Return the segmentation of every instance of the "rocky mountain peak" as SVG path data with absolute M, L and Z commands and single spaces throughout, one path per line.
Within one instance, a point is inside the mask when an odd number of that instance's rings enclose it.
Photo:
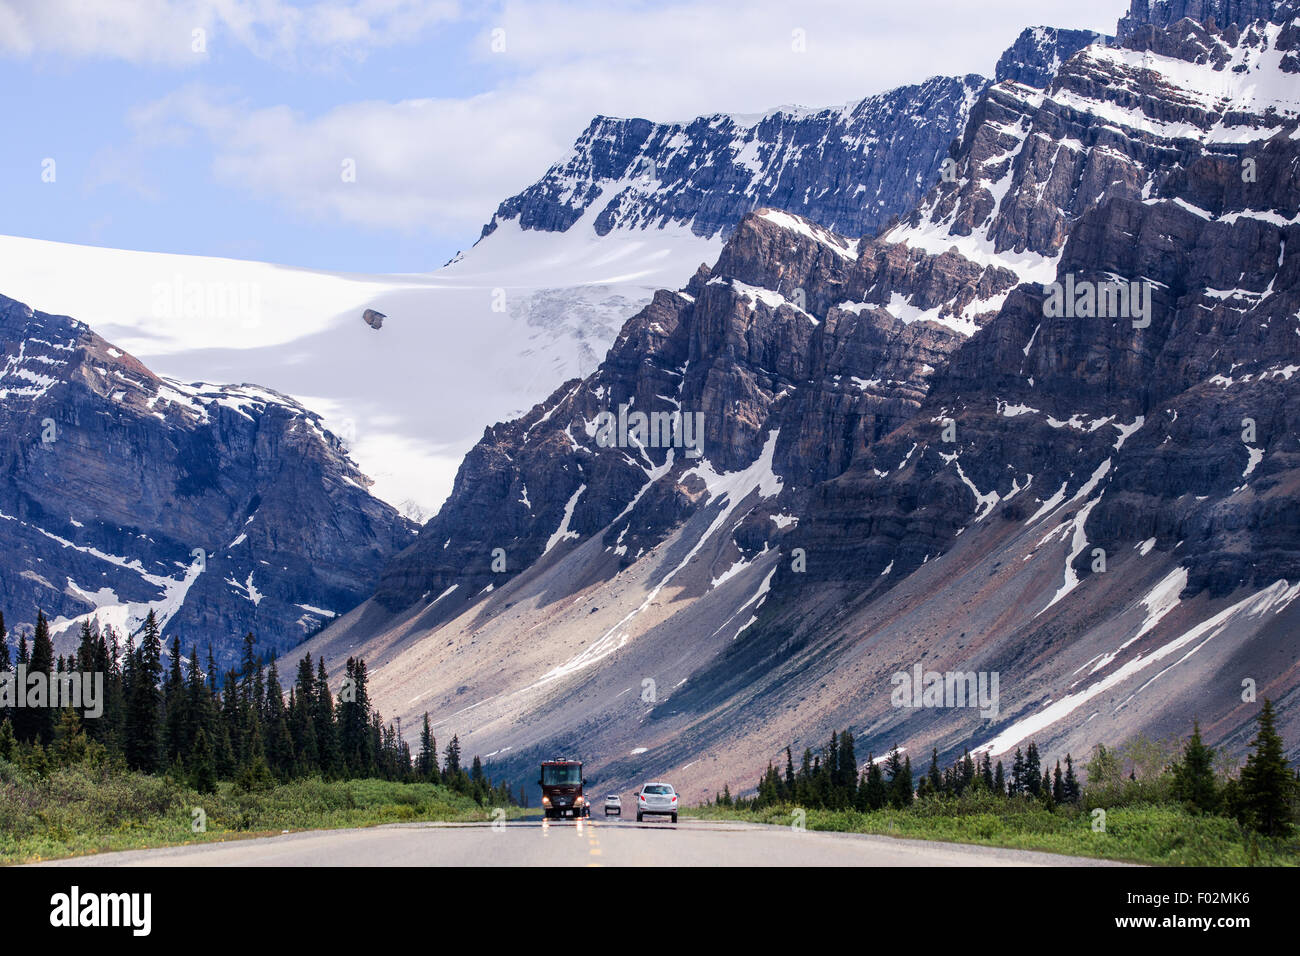
M 369 481 L 349 459 L 343 442 L 322 427 L 319 416 L 284 395 L 253 385 L 185 383 L 163 378 L 74 319 L 43 313 L 0 295 L 0 523 L 8 545 L 0 557 L 0 603 L 10 627 L 30 625 L 41 608 L 68 641 L 81 620 L 95 619 L 126 637 L 153 609 L 169 635 L 212 643 L 219 661 L 232 660 L 243 633 L 254 631 L 265 648 L 284 650 L 363 599 L 374 585 L 378 566 L 410 541 L 411 523 L 367 492 Z

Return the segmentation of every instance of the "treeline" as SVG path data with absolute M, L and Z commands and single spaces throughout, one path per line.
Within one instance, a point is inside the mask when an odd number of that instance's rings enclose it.
M 928 769 L 916 780 L 910 759 L 895 748 L 880 762 L 870 753 L 860 773 L 851 732 L 832 733 L 829 743 L 815 752 L 806 748 L 796 769 L 790 747 L 786 749 L 784 771 L 769 763 L 751 797 L 733 797 L 728 786 L 714 796 L 716 805 L 757 810 L 780 804 L 812 809 L 874 811 L 886 808 L 903 809 L 921 801 L 986 794 L 1006 800 L 1036 800 L 1049 810 L 1061 806 L 1115 806 L 1130 802 L 1177 801 L 1197 813 L 1220 814 L 1238 820 L 1242 825 L 1268 836 L 1290 835 L 1300 794 L 1300 775 L 1288 766 L 1271 701 L 1265 699 L 1257 719 L 1257 732 L 1246 761 L 1238 774 L 1216 770 L 1216 752 L 1204 744 L 1197 724 L 1177 755 L 1167 755 L 1148 742 L 1133 750 L 1132 767 L 1126 777 L 1118 753 L 1098 744 L 1086 765 L 1087 787 L 1078 779 L 1071 754 L 1049 768 L 1043 765 L 1036 742 L 1016 751 L 1008 773 L 1001 760 L 993 764 L 987 751 L 977 759 L 967 751 L 949 767 L 940 767 L 937 749 L 932 749 Z M 1138 777 L 1139 763 L 1143 766 L 1143 780 Z
M 55 655 L 46 618 L 39 612 L 30 647 L 24 634 L 18 641 L 16 661 L 11 658 L 2 614 L 0 618 L 0 674 L 24 666 L 25 673 L 103 675 L 101 715 L 83 720 L 76 707 L 0 706 L 0 756 L 46 774 L 52 763 L 67 764 L 88 759 L 118 761 L 131 771 L 179 778 L 201 792 L 215 792 L 218 780 L 229 780 L 250 791 L 309 776 L 331 779 L 377 778 L 395 781 L 441 783 L 480 802 L 513 803 L 508 787 L 489 780 L 477 755 L 467 770 L 463 765 L 459 739 L 453 735 L 440 760 L 426 713 L 417 754 L 371 704 L 365 660 L 349 657 L 337 699 L 329 688 L 324 660 L 302 657 L 286 695 L 274 654 L 268 661 L 256 652 L 254 634 L 244 637 L 241 665 L 220 675 L 209 646 L 205 667 L 200 667 L 197 646 L 183 657 L 179 638 L 174 638 L 164 665 L 161 629 L 152 610 L 139 631 L 139 642 L 130 634 L 122 646 L 113 630 L 82 623 L 78 647 L 70 656 Z

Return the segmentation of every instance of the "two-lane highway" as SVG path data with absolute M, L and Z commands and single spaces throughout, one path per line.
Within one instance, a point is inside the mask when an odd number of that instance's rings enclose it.
M 594 817 L 577 821 L 514 820 L 504 824 L 400 824 L 354 829 L 303 831 L 272 837 L 147 850 L 117 852 L 50 862 L 42 865 L 101 866 L 762 866 L 1087 866 L 1112 865 L 1102 861 L 1036 852 L 900 839 L 878 836 L 803 831 L 785 827 L 683 819 L 677 824 Z

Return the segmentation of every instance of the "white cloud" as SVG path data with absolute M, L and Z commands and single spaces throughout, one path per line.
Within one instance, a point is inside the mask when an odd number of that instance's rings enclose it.
M 465 235 L 468 244 L 502 198 L 530 182 L 569 143 L 571 130 L 558 140 L 544 100 L 524 92 L 505 95 L 491 93 L 465 99 L 429 99 L 345 104 L 316 117 L 306 117 L 287 107 L 249 108 L 221 92 L 193 85 L 137 111 L 132 118 L 142 142 L 163 146 L 188 132 L 204 135 L 213 151 L 212 174 L 219 183 L 276 201 L 307 218 L 335 220 L 366 227 Z M 344 180 L 345 162 L 350 162 L 355 181 Z
M 223 44 L 238 46 L 262 57 L 292 64 L 340 58 L 363 59 L 370 50 L 413 40 L 424 28 L 459 16 L 458 4 L 449 0 L 325 0 L 297 7 L 284 0 L 21 0 L 0 0 L 0 53 L 24 57 L 39 55 L 116 59 L 136 63 L 181 67 L 200 63 Z M 202 49 L 195 51 L 195 30 L 204 31 Z

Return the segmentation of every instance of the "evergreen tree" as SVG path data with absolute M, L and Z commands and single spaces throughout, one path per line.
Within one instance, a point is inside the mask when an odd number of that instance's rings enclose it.
M 32 706 L 16 709 L 21 712 L 21 728 L 20 739 L 39 741 L 43 747 L 48 747 L 53 739 L 55 723 L 55 710 L 51 699 L 45 701 L 45 706 Z M 26 668 L 27 674 L 44 673 L 50 679 L 56 673 L 53 645 L 44 613 L 38 610 L 30 656 Z M 46 690 L 52 697 L 54 681 L 50 680 Z
M 994 774 L 993 787 L 994 792 L 1001 796 L 1006 796 L 1007 792 L 1004 771 L 1002 762 L 999 760 L 996 765 Z
M 1054 773 L 1052 780 L 1051 793 L 1055 804 L 1062 804 L 1065 800 L 1064 780 L 1059 759 L 1056 761 Z
M 1068 752 L 1065 759 L 1066 765 L 1066 770 L 1064 778 L 1064 800 L 1072 805 L 1080 802 L 1082 795 L 1080 784 L 1074 770 L 1071 756 Z
M 313 723 L 319 753 L 317 763 L 323 775 L 328 778 L 336 775 L 341 772 L 341 755 L 335 718 L 335 710 L 328 683 L 323 656 L 317 659 L 316 696 Z
M 1219 795 L 1213 768 L 1214 750 L 1204 744 L 1200 734 L 1198 721 L 1194 721 L 1192 734 L 1185 746 L 1182 756 L 1172 767 L 1174 797 L 1200 812 L 1213 813 L 1219 806 Z
M 959 792 L 964 792 L 973 785 L 976 775 L 976 768 L 975 763 L 967 748 L 964 753 L 959 765 L 959 775 L 960 787 Z
M 186 666 L 185 693 L 187 702 L 188 718 L 184 733 L 185 739 L 185 752 L 189 753 L 197 744 L 197 736 L 200 729 L 208 735 L 209 754 L 211 757 L 211 738 L 214 731 L 213 723 L 214 711 L 211 698 L 199 667 L 197 645 L 192 645 L 191 654 Z
M 18 750 L 18 743 L 14 733 L 11 721 L 7 717 L 0 719 L 0 759 L 13 762 Z
M 420 738 L 420 746 L 416 762 L 416 772 L 419 779 L 438 783 L 437 741 L 431 730 L 428 712 L 424 712 Z
M 206 794 L 215 793 L 217 788 L 217 780 L 213 754 L 205 728 L 200 727 L 197 732 L 189 763 L 189 785 L 197 791 Z
M 1025 792 L 1025 769 L 1024 758 L 1021 749 L 1018 747 L 1012 764 L 1009 791 L 1010 795 L 1018 795 Z
M 4 622 L 3 612 L 0 612 L 0 675 L 11 671 L 12 667 L 9 647 L 7 641 L 7 633 Z M 12 717 L 12 708 L 5 706 L 0 706 L 0 723 L 11 721 Z M 12 733 L 12 726 L 9 727 L 10 733 Z
M 1042 781 L 1039 752 L 1035 742 L 1031 741 L 1026 751 L 1023 770 L 1024 778 L 1024 783 L 1031 795 L 1036 797 L 1042 792 Z
M 251 732 L 247 755 L 238 777 L 238 784 L 242 790 L 250 791 L 271 789 L 274 785 L 275 781 L 267 764 L 259 725 L 254 723 Z
M 860 796 L 858 809 L 867 812 L 882 809 L 888 801 L 888 793 L 879 764 L 874 760 L 874 754 L 869 754 L 864 784 L 859 791 Z
M 836 806 L 847 807 L 852 807 L 855 801 L 858 772 L 854 739 L 850 731 L 846 730 L 840 734 L 840 744 L 838 770 L 838 787 L 840 795 Z
M 460 763 L 461 749 L 457 735 L 453 735 L 451 742 L 447 746 L 444 756 L 444 768 L 447 776 L 452 777 L 460 772 Z
M 311 656 L 309 652 L 300 659 L 294 685 L 290 691 L 289 722 L 295 765 L 299 774 L 308 774 L 319 770 L 319 748 L 314 725 L 314 713 L 316 693 Z
M 932 748 L 932 757 L 927 775 L 921 779 L 924 782 L 928 782 L 927 789 L 927 793 L 940 794 L 944 789 L 944 787 L 937 755 L 937 748 Z
M 886 763 L 886 770 L 888 777 L 890 803 L 896 808 L 901 808 L 911 805 L 913 797 L 913 782 L 910 761 L 910 756 L 903 760 L 896 745 L 891 751 Z
M 980 773 L 983 787 L 986 791 L 993 792 L 995 788 L 995 780 L 991 762 L 990 752 L 986 750 L 982 756 Z
M 171 647 L 168 674 L 163 693 L 165 715 L 164 732 L 164 751 L 167 763 L 179 762 L 189 750 L 189 699 L 182 670 L 179 637 L 174 637 Z
M 160 628 L 154 613 L 151 609 L 143 625 L 139 650 L 132 653 L 126 720 L 125 756 L 129 767 L 150 774 L 160 769 L 160 716 L 161 698 L 159 688 L 162 668 Z
M 795 773 L 793 765 L 791 748 L 787 745 L 786 752 L 786 764 L 784 781 L 783 798 L 788 801 L 793 801 L 795 794 Z
M 1289 837 L 1292 828 L 1291 813 L 1291 800 L 1296 783 L 1284 756 L 1283 743 L 1275 728 L 1275 716 L 1271 700 L 1265 697 L 1257 722 L 1257 734 L 1250 744 L 1255 751 L 1248 756 L 1240 776 L 1240 817 L 1243 823 L 1265 835 L 1273 837 Z

